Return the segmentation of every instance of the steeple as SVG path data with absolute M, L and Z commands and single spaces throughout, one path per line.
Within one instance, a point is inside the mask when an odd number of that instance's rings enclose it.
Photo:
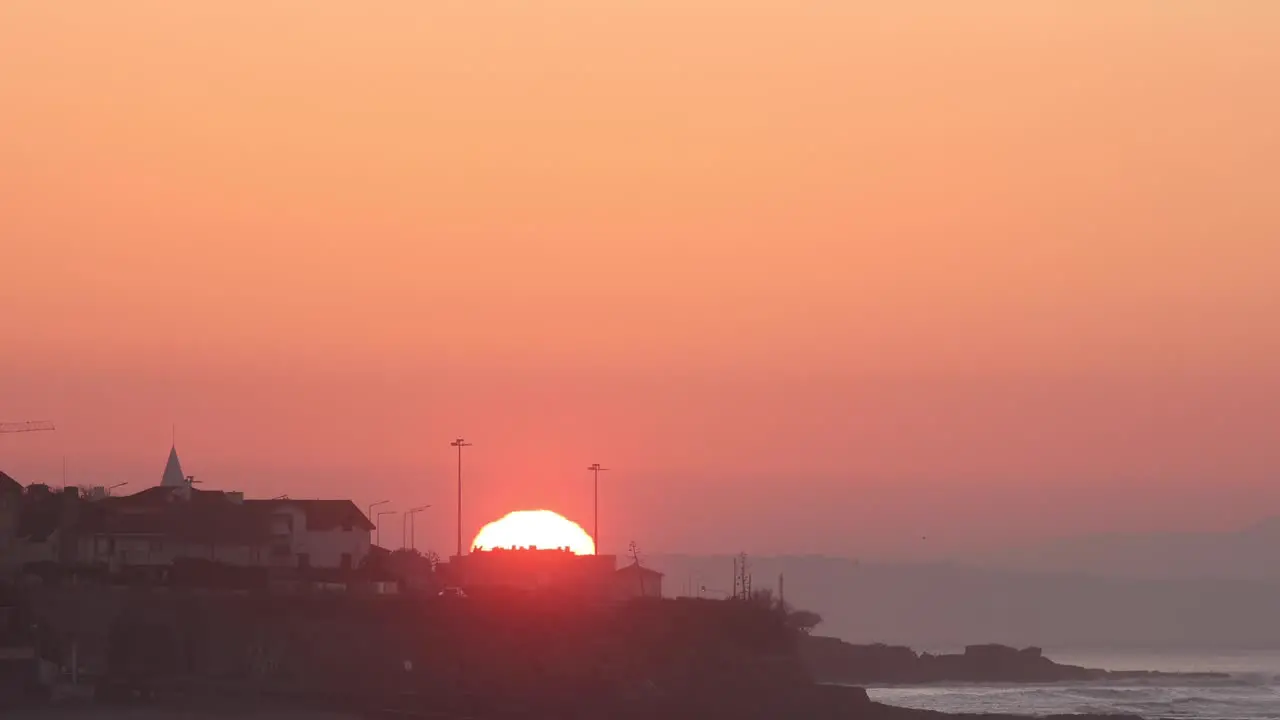
M 172 447 L 164 470 L 161 485 L 163 487 L 187 487 L 186 477 L 183 471 L 176 451 L 176 447 Z

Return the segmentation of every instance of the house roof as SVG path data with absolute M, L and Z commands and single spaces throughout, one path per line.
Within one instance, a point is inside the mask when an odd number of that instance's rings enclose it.
M 58 528 L 61 521 L 63 505 L 61 496 L 51 494 L 31 499 L 23 503 L 19 512 L 16 532 L 16 536 L 33 542 L 45 542 Z
M 375 529 L 374 523 L 350 500 L 303 500 L 281 499 L 279 500 L 245 500 L 243 505 L 274 512 L 287 507 L 295 507 L 302 510 L 306 519 L 306 530 L 316 532 L 324 532 L 349 527 L 371 531 Z
M 0 494 L 6 494 L 21 493 L 24 487 L 13 478 L 3 471 L 0 471 Z
M 166 501 L 163 494 L 152 493 L 138 502 L 123 502 L 137 497 L 116 498 L 116 502 L 100 501 L 85 508 L 77 528 L 85 532 L 118 535 L 154 535 L 194 542 L 255 544 L 267 542 L 271 538 L 269 516 L 220 497 L 192 497 L 191 501 Z M 152 488 L 162 490 L 170 488 Z
M 90 505 L 82 517 L 80 529 L 90 532 L 116 534 L 160 535 L 196 542 L 232 542 L 251 543 L 266 542 L 270 537 L 269 517 L 258 510 L 233 501 L 223 491 L 203 491 L 185 487 L 157 486 L 126 496 L 106 498 Z
M 48 486 L 41 484 L 33 484 L 27 488 L 18 506 L 16 537 L 35 542 L 44 542 L 62 526 L 67 512 L 74 512 L 82 503 L 76 488 L 65 488 L 58 492 L 53 492 Z
M 636 561 L 619 569 L 615 573 L 640 573 L 641 575 L 656 576 L 661 577 L 665 575 L 658 571 L 640 566 Z
M 128 495 L 107 497 L 99 501 L 103 507 L 127 507 L 140 508 L 144 507 L 159 508 L 165 507 L 177 499 L 173 487 L 158 486 Z

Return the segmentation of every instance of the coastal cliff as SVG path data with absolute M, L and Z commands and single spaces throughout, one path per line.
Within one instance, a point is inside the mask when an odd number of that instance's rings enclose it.
M 79 710 L 95 717 L 146 718 L 147 706 L 129 705 L 145 698 L 152 708 L 207 708 L 216 702 L 237 706 L 227 716 L 268 705 L 291 709 L 277 716 L 301 718 L 339 713 L 364 718 L 578 719 L 695 720 L 725 716 L 748 720 L 943 720 L 946 714 L 892 707 L 872 702 L 861 688 L 826 686 L 813 682 L 804 648 L 813 643 L 787 626 L 781 615 L 745 603 L 705 600 L 640 600 L 623 604 L 598 605 L 554 597 L 418 598 L 283 597 L 81 587 L 39 589 L 30 596 L 30 617 L 44 627 L 50 652 L 68 661 L 73 646 L 82 669 L 82 681 L 98 686 L 97 705 Z

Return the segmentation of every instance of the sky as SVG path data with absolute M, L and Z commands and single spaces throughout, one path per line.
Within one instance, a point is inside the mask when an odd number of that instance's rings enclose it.
M 858 0 L 453 1 L 223 0 L 8 0 L 0 11 L 0 231 L 0 420 L 51 419 L 57 432 L 0 436 L 0 468 L 30 483 L 77 484 L 158 484 L 173 431 L 186 469 L 209 488 L 434 506 L 418 517 L 419 546 L 453 549 L 457 435 L 474 442 L 464 457 L 466 534 L 510 510 L 548 507 L 590 526 L 590 464 L 599 461 L 602 550 L 784 553 L 931 557 L 1079 532 L 1233 529 L 1280 511 L 1280 295 L 1273 288 L 1280 263 L 1280 4 L 1263 2 L 897 2 Z

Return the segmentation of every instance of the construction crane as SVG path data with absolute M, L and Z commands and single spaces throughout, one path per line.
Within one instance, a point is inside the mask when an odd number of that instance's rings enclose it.
M 27 432 L 52 431 L 56 429 L 54 425 L 50 422 L 42 421 L 27 421 L 29 422 L 9 423 L 0 423 L 0 433 L 14 433 Z

